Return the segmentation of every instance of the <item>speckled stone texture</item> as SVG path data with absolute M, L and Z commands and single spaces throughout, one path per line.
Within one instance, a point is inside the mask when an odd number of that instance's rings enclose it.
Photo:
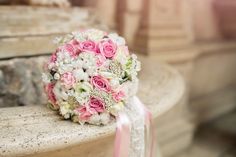
M 44 94 L 43 87 L 41 79 L 41 75 L 42 69 L 44 63 L 47 59 L 49 57 L 45 56 L 43 57 L 20 58 L 19 58 L 0 61 L 0 107 L 24 106 L 29 106 L 34 105 L 45 104 L 46 102 L 46 98 Z
M 0 127 L 1 125 L 0 134 L 0 156 L 6 157 L 27 156 L 39 157 L 43 156 L 52 157 L 76 157 L 80 156 L 85 157 L 112 157 L 115 128 L 115 123 L 105 126 L 100 126 L 86 125 L 82 126 L 62 119 L 52 111 L 48 109 L 43 105 L 38 103 L 38 106 L 28 106 L 12 108 L 4 108 L 0 110 Z M 155 119 L 177 104 L 184 94 L 185 90 L 185 86 L 182 77 L 173 69 L 165 65 L 156 63 L 147 58 L 140 57 L 143 63 L 143 69 L 140 76 L 140 89 L 138 95 L 143 102 L 152 112 Z

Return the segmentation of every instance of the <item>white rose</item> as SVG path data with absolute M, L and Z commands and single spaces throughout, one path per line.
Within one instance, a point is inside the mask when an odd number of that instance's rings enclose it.
M 53 91 L 55 95 L 57 100 L 59 101 L 63 100 L 67 100 L 68 98 L 68 94 L 66 93 L 64 88 L 62 88 L 62 86 L 60 82 L 57 82 L 53 90 Z
M 74 96 L 79 104 L 87 104 L 89 101 L 89 93 L 87 92 L 81 93 L 77 93 L 77 91 L 74 95 Z
M 62 102 L 61 106 L 60 107 L 60 112 L 62 116 L 66 119 L 69 119 L 72 112 L 71 108 L 70 110 L 70 105 L 66 102 Z
M 124 48 L 125 47 L 118 47 L 115 57 L 115 61 L 116 60 L 120 63 L 121 63 L 122 66 L 125 66 L 128 61 L 128 57 L 126 55 L 124 51 L 125 51 Z
M 72 32 L 72 34 L 76 40 L 77 39 L 78 41 L 82 41 L 81 42 L 86 40 L 86 36 L 85 33 L 81 32 Z
M 108 35 L 109 38 L 119 46 L 121 45 L 125 45 L 125 40 L 122 36 L 121 38 L 117 33 L 112 33 Z
M 78 68 L 78 69 L 83 67 L 83 61 L 80 59 L 76 59 L 78 60 L 74 60 L 71 64 L 72 64 L 74 68 Z
M 119 87 L 120 83 L 119 84 L 119 79 L 115 78 L 112 78 L 110 81 L 110 85 L 111 85 L 113 89 L 115 89 Z
M 73 71 L 73 75 L 75 76 L 76 80 L 82 80 L 87 81 L 89 77 L 87 73 L 82 70 L 84 69 L 78 69 Z
M 111 107 L 110 110 L 111 114 L 115 116 L 117 115 L 119 111 L 121 111 L 124 107 L 124 106 L 123 102 L 120 102 L 116 104 Z
M 101 71 L 99 74 L 104 77 L 107 78 L 111 79 L 115 77 L 116 77 L 113 73 L 104 71 Z
M 90 29 L 86 31 L 85 34 L 87 35 L 88 39 L 95 41 L 99 41 L 103 39 L 102 38 L 105 36 L 105 32 L 103 31 L 102 31 L 95 29 Z

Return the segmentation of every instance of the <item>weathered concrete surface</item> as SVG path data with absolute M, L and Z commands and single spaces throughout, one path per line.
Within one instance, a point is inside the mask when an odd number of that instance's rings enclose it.
M 21 58 L 12 59 L 8 60 L 0 61 L 0 107 L 24 106 L 25 106 L 41 104 L 45 104 L 46 102 L 46 98 L 44 94 L 42 82 L 41 78 L 42 68 L 44 63 L 47 59 L 49 57 L 45 56 L 43 57 Z

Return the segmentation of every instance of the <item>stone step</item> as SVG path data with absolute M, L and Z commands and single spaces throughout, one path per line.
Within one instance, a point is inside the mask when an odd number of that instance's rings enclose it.
M 209 127 L 215 130 L 219 130 L 218 131 L 223 133 L 224 134 L 230 135 L 236 138 L 236 110 L 235 110 L 228 112 L 221 116 L 217 118 L 210 122 Z
M 182 17 L 173 17 L 162 15 L 157 15 L 154 17 L 152 18 L 156 18 L 152 20 L 150 19 L 153 17 L 149 17 L 149 21 L 150 20 L 148 24 L 149 24 L 149 28 L 151 29 L 158 28 L 182 28 L 183 26 L 182 21 L 183 23 L 183 21 Z
M 112 156 L 114 139 L 115 123 L 106 126 L 80 125 L 76 124 L 69 121 L 61 120 L 58 115 L 40 104 L 31 107 L 27 106 L 14 108 L 2 108 L 0 111 L 0 127 L 1 125 L 0 134 L 0 156 L 3 157 L 28 156 L 35 157 L 45 156 L 58 157 L 70 157 L 77 156 L 90 157 L 94 156 L 99 157 L 108 157 Z M 138 95 L 143 102 L 152 112 L 154 119 L 158 118 L 178 103 L 183 96 L 185 92 L 184 82 L 179 73 L 167 65 L 155 63 L 150 64 L 149 58 L 139 57 L 142 61 L 144 66 L 140 76 L 140 86 Z M 34 73 L 41 73 L 38 70 L 34 70 Z M 158 71 L 157 74 L 154 69 Z
M 236 155 L 235 137 L 229 136 L 229 134 L 224 134 L 226 133 L 222 132 L 216 128 L 212 127 L 213 125 L 214 127 L 214 123 L 210 122 L 200 126 L 200 127 L 196 133 L 195 138 L 192 144 L 189 148 L 182 152 L 171 157 L 235 157 Z
M 34 36 L 22 36 L 6 38 L 0 38 L 0 58 L 7 58 L 25 56 L 38 55 L 47 54 L 51 54 L 56 49 L 56 45 L 53 42 L 54 38 L 60 36 L 63 34 L 54 34 L 56 35 L 52 35 Z
M 159 35 L 161 36 L 155 35 L 157 36 L 152 35 L 154 36 L 145 36 L 147 35 L 142 36 L 138 36 L 136 40 L 137 44 L 138 45 L 142 45 L 144 43 L 148 43 L 149 45 L 149 47 L 156 47 L 154 46 L 162 43 L 172 44 L 180 42 L 189 42 L 186 36 L 182 35 L 179 36 L 171 35 L 170 36 L 171 32 L 169 34 L 169 36 L 164 37 L 165 32 L 162 32 L 164 33 Z
M 67 33 L 75 30 L 80 27 L 84 27 L 89 25 L 89 20 L 92 20 L 92 12 L 87 9 L 75 8 L 71 8 L 68 10 L 64 10 L 57 8 L 52 8 L 48 9 L 47 7 L 38 7 L 36 8 L 24 6 L 0 6 L 0 22 L 1 20 L 0 26 L 1 28 L 0 33 L 0 37 L 13 36 L 39 35 L 52 34 L 56 34 Z
M 153 39 L 151 38 L 168 38 L 166 39 L 171 38 L 182 38 L 186 37 L 186 34 L 183 29 L 175 28 L 164 28 L 162 29 L 141 29 L 138 33 L 138 38 L 142 38 L 144 37 Z
M 200 115 L 197 119 L 198 122 L 204 122 L 212 120 L 236 108 L 236 91 L 233 87 L 229 88 L 231 87 L 224 89 L 214 92 L 214 93 L 192 99 L 190 101 L 192 109 Z
M 167 143 L 160 145 L 160 149 L 162 153 L 163 157 L 173 157 L 173 156 L 182 152 L 191 145 L 193 136 L 193 133 L 190 131 L 186 132 L 183 132 L 183 134 L 178 135 L 173 139 Z M 191 157 L 193 156 L 189 156 L 187 157 Z
M 235 51 L 236 47 L 236 40 L 230 40 L 232 41 L 218 42 L 194 42 L 196 43 L 192 46 L 194 46 L 193 48 L 197 49 L 201 52 L 200 53 L 204 54 L 211 53 L 222 53 L 226 51 Z
M 23 6 L 0 6 L 0 54 L 0 58 L 8 58 L 22 56 L 26 56 L 46 54 L 51 53 L 55 50 L 55 45 L 51 42 L 55 37 L 63 35 L 77 30 L 81 28 L 87 28 L 91 27 L 96 28 L 104 28 L 102 24 L 97 19 L 91 9 L 85 8 L 76 8 L 76 7 L 65 10 L 58 8 L 37 7 Z
M 152 53 L 157 53 L 163 51 L 168 51 L 182 49 L 188 47 L 189 47 L 190 41 L 184 37 L 185 38 L 169 38 L 171 39 L 165 38 L 154 38 L 148 39 L 142 38 L 138 38 L 135 45 L 135 49 L 141 51 L 145 51 L 151 54 Z
M 191 46 L 187 47 L 187 46 L 184 48 L 180 47 L 179 49 L 171 50 L 172 49 L 166 50 L 161 50 L 153 52 L 151 52 L 159 61 L 166 62 L 170 64 L 175 64 L 187 62 L 189 61 L 189 62 L 197 58 L 198 54 L 196 50 L 197 49 L 193 49 Z
M 176 155 L 171 156 L 174 157 L 234 157 L 236 156 L 235 147 L 236 146 L 224 145 L 217 146 L 216 143 L 220 143 L 220 141 L 212 142 L 204 141 L 200 141 L 195 143 L 190 147 L 190 148 L 184 151 L 183 152 Z
M 163 125 L 158 125 L 158 122 L 157 125 L 159 126 L 156 131 L 157 131 L 157 136 L 159 144 L 162 145 L 163 143 L 163 145 L 173 142 L 171 141 L 175 141 L 175 139 L 181 136 L 184 136 L 185 132 L 187 134 L 191 134 L 191 136 L 193 136 L 194 124 L 190 121 L 188 117 L 182 116 L 184 117 L 176 117 L 168 120 L 173 121 L 172 123 Z M 188 142 L 189 143 L 191 142 L 191 138 Z M 174 119 L 175 121 L 172 120 Z

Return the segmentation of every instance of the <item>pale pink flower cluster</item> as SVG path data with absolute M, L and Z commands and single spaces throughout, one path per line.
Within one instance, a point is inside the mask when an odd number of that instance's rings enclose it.
M 65 72 L 67 73 L 62 74 L 61 78 L 62 86 L 63 84 L 65 88 L 69 89 L 73 87 L 73 86 L 76 82 L 76 80 L 72 73 L 73 72 Z
M 47 94 L 49 103 L 54 109 L 58 109 L 62 116 L 67 119 L 71 118 L 73 121 L 83 123 L 85 122 L 92 123 L 91 119 L 98 117 L 102 114 L 108 114 L 111 118 L 117 114 L 123 107 L 131 95 L 130 89 L 129 85 L 133 82 L 137 82 L 137 73 L 140 69 L 140 64 L 134 55 L 130 55 L 129 51 L 125 43 L 124 39 L 116 34 L 111 34 L 95 29 L 91 29 L 78 32 L 75 32 L 67 36 L 60 41 L 57 49 L 51 56 L 46 66 L 44 75 L 45 91 Z M 101 124 L 105 124 L 108 122 L 102 119 L 97 120 Z

